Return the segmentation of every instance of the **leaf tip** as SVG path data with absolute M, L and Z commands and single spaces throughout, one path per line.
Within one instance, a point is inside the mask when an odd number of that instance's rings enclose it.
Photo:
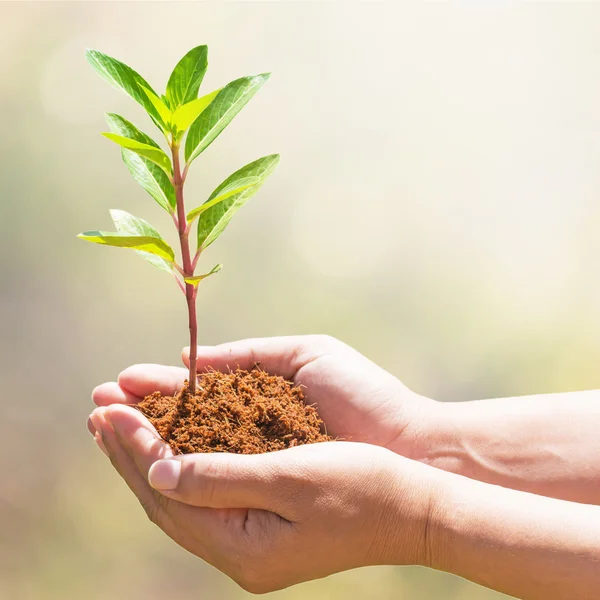
M 100 57 L 105 55 L 97 50 L 89 48 L 86 48 L 84 52 L 85 57 L 88 63 L 95 69 L 99 68 L 98 67 L 97 63 Z
M 117 209 L 109 209 L 109 213 L 113 222 L 119 220 L 121 216 L 125 214 L 123 210 Z

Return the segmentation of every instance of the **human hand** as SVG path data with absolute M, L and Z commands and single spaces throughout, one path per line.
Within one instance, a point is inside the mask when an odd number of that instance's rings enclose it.
M 310 335 L 246 340 L 214 346 L 198 347 L 198 372 L 210 367 L 220 371 L 233 368 L 251 369 L 257 364 L 267 372 L 281 376 L 303 386 L 308 402 L 316 405 L 330 435 L 345 440 L 364 442 L 381 446 L 410 457 L 421 453 L 416 448 L 436 426 L 438 403 L 418 395 L 407 388 L 396 378 L 348 346 L 330 336 Z M 114 403 L 135 404 L 148 394 L 158 391 L 166 395 L 173 395 L 181 387 L 188 374 L 186 369 L 156 365 L 135 365 L 122 372 L 116 382 L 103 384 L 95 389 L 91 397 L 98 406 L 107 406 Z M 189 352 L 186 348 L 183 353 L 184 364 L 189 364 Z
M 254 593 L 263 593 L 359 566 L 379 564 L 426 564 L 429 553 L 426 544 L 427 521 L 435 490 L 431 475 L 435 470 L 375 446 L 359 443 L 337 442 L 313 444 L 261 455 L 207 454 L 174 455 L 142 414 L 127 406 L 114 404 L 95 410 L 91 417 L 91 430 L 117 470 L 138 498 L 151 520 L 180 545 L 228 575 L 245 589 Z

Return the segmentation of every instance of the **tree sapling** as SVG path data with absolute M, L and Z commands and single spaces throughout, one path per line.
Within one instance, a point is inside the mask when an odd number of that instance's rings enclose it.
M 197 274 L 197 266 L 203 251 L 219 237 L 235 214 L 260 188 L 279 162 L 279 155 L 273 154 L 257 159 L 238 170 L 219 185 L 204 203 L 186 213 L 184 188 L 191 164 L 219 135 L 268 79 L 268 73 L 239 78 L 218 89 L 199 97 L 199 89 L 207 69 L 207 46 L 201 45 L 191 50 L 178 62 L 170 76 L 164 94 L 158 94 L 143 77 L 126 64 L 95 50 L 86 51 L 87 61 L 104 79 L 127 94 L 142 106 L 165 138 L 168 151 L 122 116 L 111 113 L 106 115 L 111 131 L 102 135 L 121 146 L 122 159 L 133 177 L 171 217 L 179 236 L 180 258 L 151 224 L 122 210 L 110 210 L 116 231 L 86 231 L 77 237 L 99 244 L 133 249 L 155 267 L 172 275 L 187 299 L 190 343 L 189 384 L 174 398 L 167 398 L 155 393 L 138 406 L 151 420 L 159 432 L 178 452 L 207 451 L 260 452 L 329 438 L 321 433 L 322 424 L 314 408 L 304 405 L 302 391 L 283 379 L 259 371 L 224 373 L 209 372 L 202 375 L 210 385 L 197 388 L 197 328 L 196 299 L 199 282 L 222 269 L 220 263 L 205 273 Z M 190 235 L 197 220 L 195 252 L 191 248 Z M 245 396 L 242 400 L 238 397 L 243 387 Z
M 207 69 L 207 46 L 203 45 L 190 50 L 177 64 L 168 80 L 165 95 L 158 95 L 146 80 L 126 64 L 95 50 L 88 50 L 85 55 L 92 67 L 111 84 L 125 92 L 141 105 L 164 136 L 169 149 L 169 155 L 151 138 L 121 116 L 109 112 L 106 116 L 111 131 L 102 134 L 121 146 L 123 161 L 134 178 L 172 218 L 179 236 L 181 262 L 177 262 L 173 249 L 148 222 L 120 210 L 111 210 L 116 232 L 87 231 L 79 235 L 81 239 L 100 244 L 134 249 L 154 266 L 172 275 L 186 297 L 188 312 L 190 340 L 190 362 L 189 385 L 191 394 L 195 393 L 197 332 L 196 298 L 199 282 L 222 269 L 220 263 L 204 274 L 196 274 L 197 265 L 203 251 L 218 238 L 234 215 L 259 189 L 278 164 L 280 155 L 274 154 L 260 158 L 239 169 L 219 185 L 204 203 L 185 214 L 184 188 L 190 165 L 218 136 L 268 79 L 269 73 L 240 78 L 199 98 L 199 89 Z M 190 232 L 197 219 L 197 247 L 193 254 L 190 245 Z M 184 161 L 179 154 L 184 146 Z

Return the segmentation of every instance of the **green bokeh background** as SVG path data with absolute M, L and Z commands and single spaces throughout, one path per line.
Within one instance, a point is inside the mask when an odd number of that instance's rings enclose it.
M 177 59 L 193 45 L 208 43 L 210 65 L 204 89 L 212 89 L 238 76 L 270 70 L 273 78 L 191 170 L 188 202 L 200 203 L 227 174 L 258 156 L 280 151 L 283 163 L 258 197 L 243 209 L 205 261 L 206 268 L 223 261 L 225 269 L 200 287 L 200 342 L 210 344 L 244 337 L 321 332 L 337 336 L 377 361 L 419 392 L 446 401 L 598 387 L 600 268 L 600 4 L 518 3 L 464 7 L 441 3 L 144 2 L 112 3 L 1 2 L 0 7 L 0 379 L 2 398 L 0 409 L 0 598 L 14 600 L 157 600 L 164 597 L 233 600 L 250 597 L 222 575 L 180 549 L 148 523 L 137 504 L 94 445 L 85 428 L 91 388 L 135 362 L 176 363 L 187 336 L 184 303 L 174 283 L 129 252 L 86 245 L 74 237 L 80 230 L 110 227 L 108 208 L 121 208 L 146 218 L 167 235 L 171 222 L 130 178 L 115 147 L 101 137 L 104 111 L 117 111 L 150 131 L 140 107 L 102 82 L 84 62 L 83 48 L 94 47 L 125 60 L 160 88 Z M 278 600 L 393 599 L 495 600 L 504 597 L 449 575 L 412 568 L 371 568 L 345 573 L 268 596 Z

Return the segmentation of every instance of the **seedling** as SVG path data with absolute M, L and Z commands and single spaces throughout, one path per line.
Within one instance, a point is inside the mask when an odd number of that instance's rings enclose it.
M 231 175 L 216 188 L 206 201 L 186 214 L 184 188 L 190 165 L 219 135 L 268 79 L 268 73 L 236 79 L 221 88 L 199 97 L 199 89 L 207 69 L 207 46 L 203 45 L 190 50 L 178 63 L 169 78 L 164 96 L 157 94 L 146 80 L 129 66 L 98 51 L 88 50 L 85 55 L 92 67 L 111 84 L 125 92 L 143 107 L 165 138 L 169 151 L 165 152 L 156 142 L 123 117 L 112 113 L 106 115 L 110 131 L 102 135 L 121 146 L 122 159 L 133 177 L 171 217 L 178 233 L 180 245 L 180 263 L 174 251 L 153 226 L 144 220 L 121 210 L 110 210 L 116 232 L 86 231 L 77 237 L 99 244 L 133 249 L 155 267 L 172 275 L 186 298 L 189 322 L 190 344 L 189 390 L 194 395 L 197 381 L 196 366 L 197 328 L 196 301 L 199 282 L 221 270 L 220 263 L 204 274 L 196 274 L 197 265 L 204 250 L 220 236 L 236 212 L 256 193 L 279 162 L 279 155 L 273 154 L 251 162 Z M 190 233 L 197 220 L 197 241 L 195 253 L 190 248 Z M 179 153 L 184 148 L 183 161 Z

